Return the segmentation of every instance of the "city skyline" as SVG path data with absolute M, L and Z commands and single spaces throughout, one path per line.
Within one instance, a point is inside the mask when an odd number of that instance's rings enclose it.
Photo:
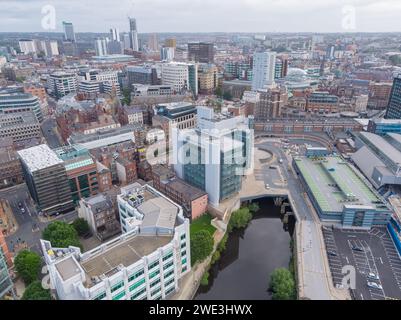
M 396 0 L 372 0 L 336 1 L 332 0 L 320 3 L 310 0 L 300 2 L 293 0 L 279 1 L 245 0 L 230 1 L 223 0 L 216 3 L 210 0 L 202 1 L 192 1 L 190 7 L 187 0 L 176 0 L 167 2 L 159 0 L 139 0 L 134 2 L 130 0 L 122 0 L 120 5 L 116 7 L 114 2 L 103 0 L 96 1 L 96 8 L 103 8 L 94 12 L 94 0 L 78 1 L 70 1 L 60 0 L 47 3 L 37 0 L 3 0 L 1 5 L 4 10 L 0 13 L 0 32 L 47 32 L 51 31 L 62 32 L 62 20 L 73 22 L 76 32 L 107 32 L 111 28 L 118 28 L 123 32 L 127 32 L 129 28 L 127 21 L 128 16 L 136 18 L 141 33 L 164 32 L 273 32 L 316 32 L 317 25 L 320 32 L 394 32 L 401 31 L 397 20 L 401 12 L 401 3 Z M 55 29 L 44 30 L 41 21 L 48 11 L 42 13 L 42 9 L 49 5 L 55 7 Z M 11 24 L 14 30 L 9 30 Z

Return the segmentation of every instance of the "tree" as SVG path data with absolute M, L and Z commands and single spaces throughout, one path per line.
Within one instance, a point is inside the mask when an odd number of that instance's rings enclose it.
M 26 288 L 24 293 L 22 297 L 22 300 L 52 300 L 51 296 L 50 291 L 43 288 L 41 282 L 37 280 L 33 282 Z
M 273 271 L 270 278 L 270 288 L 273 294 L 272 296 L 273 300 L 296 300 L 296 292 L 295 281 L 293 276 L 289 270 L 285 268 L 278 268 Z
M 78 219 L 74 220 L 73 225 L 74 229 L 75 229 L 79 236 L 83 236 L 89 233 L 90 229 L 90 228 L 87 221 L 85 219 L 81 218 L 76 218 Z
M 209 273 L 207 270 L 203 275 L 201 279 L 200 284 L 203 286 L 207 286 L 209 282 L 208 277 L 209 279 Z
M 260 210 L 260 208 L 258 204 L 259 203 L 253 202 L 248 206 L 248 207 L 251 213 L 255 213 Z
M 206 230 L 201 230 L 191 235 L 191 259 L 192 265 L 199 261 L 203 261 L 204 259 L 210 255 L 213 250 L 214 241 L 212 235 Z
M 247 207 L 245 207 L 237 210 L 232 213 L 228 226 L 228 231 L 230 232 L 235 229 L 238 229 L 246 227 L 251 220 L 252 219 L 252 215 L 250 211 Z
M 27 285 L 38 279 L 38 275 L 41 267 L 41 257 L 37 253 L 27 250 L 23 250 L 18 253 L 15 259 L 14 264 L 17 272 L 21 277 L 25 283 Z
M 47 240 L 51 242 L 52 246 L 62 248 L 66 248 L 70 246 L 74 246 L 82 248 L 78 238 L 77 232 L 72 225 L 59 221 L 55 221 L 47 226 L 43 233 L 43 239 Z
M 123 95 L 122 104 L 124 105 L 128 105 L 128 107 L 131 103 L 131 93 L 129 89 L 124 89 L 123 91 Z

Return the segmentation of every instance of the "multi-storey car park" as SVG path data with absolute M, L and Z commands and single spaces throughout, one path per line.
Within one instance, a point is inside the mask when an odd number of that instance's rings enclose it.
M 300 178 L 319 216 L 322 221 L 331 222 L 339 224 L 343 227 L 354 228 L 360 227 L 369 229 L 373 226 L 386 226 L 390 219 L 391 215 L 391 211 L 377 193 L 372 190 L 364 178 L 348 163 L 338 156 L 321 156 L 301 157 L 294 158 L 294 167 Z
M 179 279 L 189 272 L 191 267 L 190 259 L 189 220 L 183 217 L 182 208 L 148 185 L 142 186 L 137 183 L 124 191 L 122 197 L 119 196 L 119 205 L 125 200 L 138 214 L 124 219 L 129 226 L 128 231 L 120 236 L 93 249 L 83 254 L 78 247 L 60 248 L 53 248 L 50 241 L 40 240 L 46 263 L 49 269 L 51 282 L 54 286 L 60 300 L 152 300 L 167 299 L 175 292 L 179 290 Z

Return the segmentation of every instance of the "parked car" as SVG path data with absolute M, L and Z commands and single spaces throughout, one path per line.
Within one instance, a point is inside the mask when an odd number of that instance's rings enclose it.
M 328 251 L 327 253 L 331 256 L 337 256 L 337 253 L 333 251 Z
M 267 189 L 271 189 L 270 188 L 269 184 L 265 184 L 265 188 Z
M 279 163 L 282 164 L 283 163 L 283 159 L 279 159 Z
M 381 285 L 376 283 L 377 282 L 369 282 L 368 280 L 367 285 L 367 286 L 371 288 L 378 289 L 382 290 L 383 289 Z
M 352 250 L 360 252 L 363 252 L 364 250 L 362 248 L 355 246 L 354 247 L 353 245 Z
M 25 209 L 23 208 L 21 208 L 21 212 L 22 214 L 25 213 Z
M 370 272 L 367 276 L 369 279 L 374 280 L 379 280 L 379 276 L 372 272 Z

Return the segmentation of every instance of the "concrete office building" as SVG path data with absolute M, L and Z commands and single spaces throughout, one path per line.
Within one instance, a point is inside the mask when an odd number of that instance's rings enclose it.
M 211 204 L 217 207 L 222 200 L 232 196 L 240 191 L 242 182 L 242 176 L 253 170 L 253 132 L 250 128 L 251 122 L 242 116 L 234 117 L 222 114 L 215 114 L 213 109 L 206 107 L 197 107 L 197 125 L 195 129 L 180 130 L 174 129 L 172 133 L 173 154 L 170 163 L 174 164 L 174 168 L 178 177 L 190 184 L 207 192 Z
M 175 48 L 171 47 L 162 47 L 160 51 L 160 59 L 161 61 L 170 62 L 174 60 L 175 54 Z
M 5 114 L 0 117 L 0 138 L 5 138 L 9 137 L 12 138 L 13 142 L 19 142 L 29 140 L 33 138 L 41 140 L 42 136 L 42 133 L 40 125 L 34 113 L 30 111 L 31 112 L 24 112 L 12 114 Z
M 95 41 L 95 50 L 96 56 L 104 56 L 108 54 L 107 45 L 107 40 L 104 38 L 96 38 Z
M 212 43 L 198 42 L 194 43 L 188 43 L 188 60 L 201 63 L 205 63 L 209 64 L 214 63 L 214 44 Z
M 33 112 L 39 122 L 43 122 L 43 116 L 40 103 L 37 97 L 31 94 L 27 93 L 13 93 L 9 94 L 0 94 L 0 115 L 14 114 L 18 113 L 27 112 Z
M 267 89 L 265 88 L 274 85 L 275 71 L 275 67 L 276 53 L 272 52 L 256 52 L 253 56 L 252 82 L 252 90 L 256 91 L 262 89 Z
M 75 247 L 63 248 L 53 248 L 50 242 L 41 240 L 42 249 L 50 275 L 50 280 L 56 289 L 59 300 L 155 300 L 168 299 L 171 295 L 180 290 L 179 280 L 191 270 L 190 255 L 189 226 L 189 219 L 184 219 L 180 208 L 162 197 L 162 199 L 171 205 L 167 208 L 156 208 L 143 202 L 144 215 L 142 219 L 131 218 L 132 230 L 85 253 L 81 253 L 80 249 Z
M 134 51 L 139 51 L 138 35 L 136 19 L 134 18 L 129 18 L 130 30 L 129 34 L 130 38 L 130 48 Z
M 75 34 L 74 32 L 74 28 L 72 23 L 63 21 L 64 38 L 65 41 L 75 42 L 76 40 Z
M 129 88 L 132 89 L 132 85 L 136 84 L 151 85 L 157 85 L 158 83 L 157 73 L 156 68 L 153 67 L 148 65 L 144 65 L 146 66 L 127 66 L 126 68 L 127 80 Z
M 75 93 L 77 90 L 77 78 L 75 74 L 64 72 L 54 72 L 48 77 L 47 84 L 49 94 L 57 99 L 59 99 L 71 93 Z
M 296 157 L 293 162 L 294 167 L 306 189 L 309 196 L 321 220 L 325 222 L 330 222 L 345 228 L 362 228 L 369 229 L 373 226 L 386 226 L 390 219 L 391 215 L 391 210 L 386 205 L 383 199 L 371 188 L 369 184 L 358 171 L 341 158 L 337 156 L 314 156 L 310 157 Z
M 19 46 L 21 53 L 25 54 L 36 53 L 36 48 L 34 40 L 25 39 L 21 39 L 20 41 L 19 39 Z
M 170 85 L 174 87 L 175 92 L 182 92 L 187 90 L 192 92 L 195 97 L 198 93 L 198 69 L 196 64 L 192 64 L 175 62 L 171 62 L 169 63 L 163 63 L 161 69 L 161 81 L 163 85 Z
M 73 202 L 71 196 L 70 188 L 66 171 L 64 165 L 64 161 L 59 158 L 55 152 L 50 149 L 46 144 L 41 145 L 18 151 L 21 161 L 25 180 L 32 197 L 41 211 L 50 215 L 58 213 L 68 212 L 73 208 Z
M 392 88 L 389 101 L 386 112 L 385 118 L 390 119 L 401 119 L 401 75 L 400 75 L 394 79 Z

